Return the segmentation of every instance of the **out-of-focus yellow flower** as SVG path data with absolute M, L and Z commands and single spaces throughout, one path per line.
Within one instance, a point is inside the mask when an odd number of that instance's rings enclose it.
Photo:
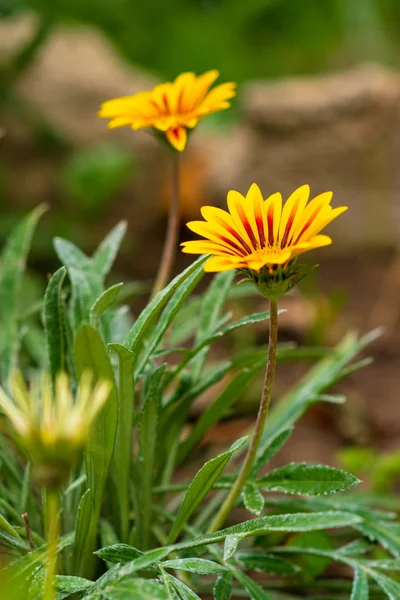
M 288 276 L 294 276 L 293 262 L 296 257 L 310 250 L 331 244 L 331 238 L 320 233 L 323 228 L 347 209 L 345 206 L 333 209 L 330 205 L 332 192 L 322 193 L 309 202 L 310 189 L 307 184 L 294 191 L 283 205 L 281 193 L 275 193 L 265 200 L 258 186 L 253 184 L 245 197 L 236 191 L 229 191 L 227 200 L 229 212 L 219 208 L 206 206 L 200 210 L 205 221 L 188 222 L 187 226 L 194 232 L 204 237 L 204 240 L 183 242 L 183 252 L 194 254 L 212 254 L 205 264 L 205 271 L 214 272 L 236 269 L 245 272 L 249 278 L 263 285 L 277 275 L 281 282 Z
M 0 387 L 0 408 L 9 420 L 15 433 L 16 441 L 27 453 L 32 462 L 34 475 L 39 482 L 46 487 L 57 487 L 66 480 L 79 451 L 83 448 L 87 440 L 92 423 L 109 396 L 111 385 L 108 381 L 101 381 L 93 385 L 93 375 L 88 372 L 82 373 L 76 398 L 71 393 L 69 377 L 62 372 L 57 375 L 54 388 L 49 373 L 43 372 L 28 388 L 19 372 L 14 372 L 9 380 L 10 397 Z
M 218 71 L 213 70 L 198 76 L 190 72 L 179 75 L 174 82 L 169 82 L 157 85 L 152 91 L 144 91 L 132 96 L 113 99 L 103 103 L 99 112 L 100 117 L 111 119 L 108 125 L 110 129 L 125 126 L 131 126 L 133 130 L 144 128 L 153 128 L 165 134 L 168 141 L 179 153 L 185 149 L 187 141 L 188 129 L 193 129 L 201 118 L 218 111 L 229 108 L 230 104 L 228 100 L 235 96 L 236 83 L 224 83 L 210 90 L 211 86 L 219 75 Z

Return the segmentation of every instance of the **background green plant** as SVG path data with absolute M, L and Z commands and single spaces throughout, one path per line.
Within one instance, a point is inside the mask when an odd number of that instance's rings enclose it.
M 218 455 L 191 469 L 194 477 L 181 480 L 180 470 L 212 427 L 229 415 L 246 387 L 265 365 L 265 348 L 241 348 L 223 361 L 209 361 L 208 354 L 213 344 L 238 329 L 268 320 L 268 313 L 253 313 L 234 322 L 226 307 L 235 291 L 232 272 L 218 274 L 202 295 L 195 290 L 203 276 L 203 257 L 197 260 L 171 282 L 135 317 L 118 300 L 123 284 L 107 286 L 106 282 L 127 226 L 123 222 L 115 227 L 90 257 L 71 242 L 57 237 L 53 243 L 62 266 L 49 278 L 42 303 L 25 318 L 17 301 L 33 234 L 44 208 L 40 207 L 19 222 L 7 241 L 0 258 L 1 380 L 4 387 L 11 369 L 19 365 L 27 375 L 44 366 L 54 375 L 62 368 L 75 380 L 88 367 L 99 378 L 107 378 L 113 383 L 110 399 L 94 423 L 83 461 L 78 465 L 62 495 L 62 525 L 57 598 L 78 597 L 94 600 L 122 598 L 192 600 L 211 593 L 216 600 L 225 600 L 242 593 L 256 600 L 299 598 L 306 592 L 309 597 L 366 599 L 399 596 L 400 529 L 388 495 L 379 499 L 356 492 L 342 493 L 359 484 L 356 477 L 333 467 L 295 462 L 270 471 L 267 464 L 289 438 L 296 423 L 310 406 L 319 402 L 342 403 L 344 398 L 326 391 L 336 382 L 369 362 L 356 356 L 376 337 L 377 331 L 360 338 L 350 332 L 334 349 L 319 349 L 320 360 L 281 398 L 274 401 L 255 464 L 238 503 L 255 517 L 212 534 L 206 531 L 231 484 L 248 441 L 247 435 Z M 0 546 L 8 567 L 2 571 L 4 589 L 32 599 L 41 597 L 46 551 L 44 540 L 45 504 L 30 474 L 30 468 L 11 443 L 3 420 L 0 447 Z M 185 437 L 191 407 L 200 394 L 222 380 L 225 384 Z M 278 360 L 314 359 L 316 350 L 279 344 Z M 352 584 L 345 573 L 333 582 L 324 575 L 333 561 L 355 572 Z M 36 549 L 31 552 L 21 522 L 21 512 L 29 513 Z M 32 353 L 23 341 L 30 329 L 36 332 L 38 348 Z

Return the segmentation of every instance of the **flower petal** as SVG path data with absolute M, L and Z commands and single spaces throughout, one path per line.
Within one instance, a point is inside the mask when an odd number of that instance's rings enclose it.
M 178 127 L 168 129 L 166 132 L 166 137 L 169 142 L 177 151 L 181 152 L 185 149 L 187 141 L 187 130 L 183 127 L 178 126 Z

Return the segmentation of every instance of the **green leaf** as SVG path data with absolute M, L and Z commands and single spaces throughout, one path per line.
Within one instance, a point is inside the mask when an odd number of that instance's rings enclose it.
M 71 242 L 57 236 L 54 240 L 54 247 L 57 255 L 62 264 L 67 267 L 68 271 L 72 268 L 81 271 L 90 271 L 92 268 L 92 264 L 91 259 L 84 254 L 80 249 Z
M 121 563 L 123 564 L 132 561 L 142 555 L 144 554 L 135 548 L 126 544 L 117 544 L 100 549 L 94 553 L 105 561 L 115 564 Z
M 252 600 L 272 600 L 271 596 L 257 583 L 252 579 L 244 573 L 235 567 L 231 566 L 230 569 L 234 577 L 247 592 Z
M 226 572 L 226 568 L 212 561 L 199 558 L 185 558 L 181 559 L 171 560 L 160 563 L 160 566 L 165 569 L 171 569 L 196 573 L 200 575 L 205 575 L 220 574 Z
M 275 469 L 257 481 L 257 485 L 264 490 L 274 491 L 292 494 L 313 495 L 323 495 L 345 490 L 356 486 L 360 481 L 352 475 L 337 469 L 323 465 L 303 463 L 291 463 L 283 467 Z
M 95 535 L 103 499 L 106 483 L 113 454 L 118 418 L 118 396 L 115 384 L 113 371 L 106 348 L 98 332 L 89 325 L 83 323 L 77 332 L 74 345 L 74 356 L 77 373 L 79 380 L 82 373 L 87 370 L 91 371 L 97 380 L 109 380 L 112 385 L 111 391 L 107 401 L 93 423 L 87 443 L 85 453 L 85 461 L 89 488 L 91 489 L 93 502 L 93 511 L 91 517 L 90 539 L 86 542 L 89 549 L 92 544 L 91 554 L 94 550 Z M 85 576 L 91 575 L 90 571 L 78 573 Z M 90 556 L 80 565 L 84 567 L 86 560 L 90 565 Z
M 249 481 L 246 485 L 244 489 L 242 494 L 245 507 L 250 512 L 258 516 L 262 513 L 264 506 L 265 502 L 264 497 L 261 492 L 257 486 L 254 481 Z
M 285 576 L 294 574 L 298 572 L 298 567 L 287 561 L 277 557 L 271 554 L 267 555 L 263 555 L 258 551 L 251 550 L 251 551 L 240 552 L 236 559 L 247 568 L 246 569 L 254 570 L 272 574 Z
M 323 530 L 332 528 L 350 526 L 357 526 L 363 521 L 359 516 L 344 512 L 338 511 L 325 511 L 327 512 L 303 513 L 276 515 L 256 518 L 227 528 L 217 532 L 186 542 L 182 542 L 169 547 L 176 550 L 186 549 L 209 544 L 222 542 L 229 536 L 233 535 L 237 536 L 241 539 L 262 535 L 266 535 L 272 532 L 278 531 L 287 532 L 297 532 L 319 530 Z
M 197 332 L 195 340 L 196 346 L 212 334 L 218 325 L 221 313 L 224 306 L 235 275 L 234 271 L 229 271 L 216 274 L 203 299 L 201 305 Z M 193 380 L 197 380 L 201 373 L 207 353 L 206 347 L 198 356 L 192 365 L 191 376 Z
M 77 513 L 75 527 L 75 539 L 73 556 L 74 568 L 74 572 L 78 573 L 83 571 L 82 566 L 83 562 L 92 551 L 91 542 L 93 534 L 91 532 L 91 528 L 93 527 L 91 519 L 93 508 L 93 502 L 91 490 L 89 488 L 83 495 L 80 500 Z
M 148 343 L 142 353 L 135 370 L 137 375 L 142 371 L 147 363 L 150 356 L 156 350 L 168 328 L 183 305 L 188 297 L 192 292 L 204 275 L 203 265 L 201 265 L 186 277 L 179 286 L 174 293 L 163 312 Z
M 234 443 L 229 450 L 205 463 L 195 476 L 187 492 L 180 508 L 175 522 L 172 528 L 169 538 L 169 542 L 174 541 L 189 518 L 211 488 L 213 484 L 219 477 L 229 461 L 233 453 L 241 447 L 247 438 L 242 438 Z
M 178 452 L 178 462 L 182 462 L 191 451 L 203 438 L 210 429 L 224 417 L 226 416 L 233 405 L 241 396 L 244 390 L 249 383 L 255 376 L 263 365 L 264 361 L 257 364 L 252 369 L 246 369 L 236 374 L 225 388 L 211 404 L 204 410 L 186 439 L 180 444 Z
M 129 486 L 131 479 L 132 453 L 132 435 L 134 412 L 134 364 L 135 358 L 134 354 L 123 346 L 118 344 L 110 344 L 109 347 L 118 355 L 119 363 L 118 408 L 118 421 L 113 460 L 113 471 L 115 474 L 119 513 L 120 517 L 120 535 L 122 540 L 126 541 L 128 536 L 129 524 L 130 519 L 129 514 L 130 507 L 129 502 Z
M 341 547 L 341 548 L 337 551 L 346 556 L 353 556 L 353 555 L 357 556 L 361 554 L 364 554 L 371 550 L 371 544 L 364 539 L 357 539 Z
M 368 572 L 371 576 L 386 594 L 390 600 L 399 600 L 400 596 L 400 583 L 379 572 L 369 569 Z
M 293 431 L 293 427 L 288 428 L 281 431 L 277 431 L 275 435 L 270 439 L 268 443 L 264 445 L 261 452 L 257 452 L 256 460 L 252 469 L 252 476 L 256 477 L 257 474 L 271 459 L 283 446 L 289 438 Z
M 226 537 L 224 545 L 224 550 L 223 557 L 224 561 L 226 561 L 230 559 L 235 553 L 237 549 L 240 539 L 237 535 L 231 535 Z
M 19 535 L 12 526 L 6 519 L 3 515 L 0 514 L 0 530 L 1 530 L 6 533 L 10 536 L 22 541 Z
M 396 523 L 374 520 L 369 518 L 365 518 L 357 525 L 357 529 L 370 539 L 379 541 L 378 542 L 396 557 L 400 557 L 400 524 Z
M 218 577 L 216 584 L 214 588 L 214 600 L 231 600 L 232 592 L 232 574 L 229 572 L 227 572 L 222 575 Z
M 166 573 L 167 580 L 171 582 L 174 587 L 177 591 L 179 595 L 182 600 L 201 600 L 201 598 L 195 593 L 185 584 L 176 578 Z
M 61 592 L 63 594 L 68 594 L 62 597 L 66 597 L 75 593 L 90 589 L 93 585 L 93 582 L 84 578 L 72 576 L 61 575 L 57 575 L 55 579 L 55 585 L 57 592 Z
M 97 380 L 107 380 L 112 383 L 112 389 L 108 399 L 100 413 L 95 420 L 86 447 L 85 457 L 87 468 L 88 486 L 92 490 L 94 505 L 101 504 L 105 485 L 110 465 L 114 447 L 118 414 L 118 397 L 114 379 L 114 374 L 106 348 L 98 332 L 89 325 L 83 324 L 79 329 L 76 335 L 74 347 L 74 357 L 79 379 L 84 370 L 91 371 Z
M 352 589 L 351 596 L 350 600 L 369 600 L 369 593 L 368 578 L 365 572 L 361 568 L 356 568 L 354 572 L 354 576 Z
M 7 381 L 10 373 L 17 365 L 17 356 L 19 343 L 18 320 L 18 302 L 21 292 L 22 280 L 26 265 L 27 258 L 36 226 L 45 209 L 44 205 L 40 205 L 18 223 L 8 238 L 0 256 L 0 322 L 2 330 L 0 344 L 0 367 L 3 381 Z
M 59 371 L 67 371 L 67 360 L 68 344 L 66 324 L 66 314 L 64 300 L 62 294 L 62 287 L 67 272 L 65 267 L 63 266 L 54 273 L 47 286 L 44 298 L 43 316 L 46 338 L 50 369 L 53 380 Z
M 72 286 L 72 295 L 71 299 L 73 323 L 76 331 L 82 323 L 88 322 L 92 305 L 102 292 L 102 288 L 101 283 L 97 275 L 89 271 L 82 271 L 69 266 L 68 273 Z
M 175 371 L 172 372 L 166 383 L 169 384 L 172 379 L 205 348 L 211 345 L 215 341 L 221 338 L 227 334 L 237 329 L 250 324 L 261 322 L 269 318 L 269 312 L 264 312 L 262 313 L 255 313 L 231 323 L 220 329 L 212 335 L 206 338 L 188 353 L 187 354 Z M 286 311 L 280 310 L 278 315 Z
M 128 334 L 126 341 L 124 345 L 132 351 L 136 351 L 137 346 L 141 343 L 146 335 L 157 319 L 162 309 L 182 283 L 195 271 L 202 269 L 206 257 L 201 257 L 175 278 L 160 292 L 156 296 L 146 307 L 142 312 L 137 320 Z
M 105 310 L 112 306 L 118 296 L 123 283 L 118 283 L 109 288 L 102 293 L 97 299 L 92 306 L 90 310 L 89 317 L 90 323 L 92 327 L 97 328 L 102 314 Z
M 139 500 L 138 505 L 140 512 L 140 517 L 137 525 L 143 549 L 147 549 L 149 541 L 149 535 L 151 527 L 152 507 L 152 491 L 154 472 L 155 455 L 158 432 L 158 423 L 161 403 L 162 385 L 162 380 L 165 369 L 165 365 L 164 364 L 146 377 L 145 401 L 144 405 L 138 417 L 138 431 L 137 435 L 139 450 L 136 464 L 137 492 Z
M 87 598 L 102 600 L 106 598 L 108 600 L 126 600 L 130 598 L 137 600 L 168 600 L 167 592 L 161 584 L 153 580 L 149 580 L 137 578 L 118 583 L 107 588 L 107 595 L 102 594 L 96 595 L 91 595 Z
M 101 243 L 93 255 L 92 259 L 93 269 L 103 279 L 107 276 L 113 264 L 123 238 L 126 232 L 127 226 L 127 221 L 122 221 L 115 226 Z

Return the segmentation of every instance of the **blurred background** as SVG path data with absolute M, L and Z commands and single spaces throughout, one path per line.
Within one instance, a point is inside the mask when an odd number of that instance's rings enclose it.
M 183 70 L 202 72 L 217 67 L 221 81 L 237 81 L 240 89 L 231 110 L 210 117 L 199 125 L 184 156 L 182 178 L 182 239 L 187 237 L 183 222 L 198 217 L 201 204 L 224 205 L 227 190 L 233 188 L 243 192 L 256 180 L 266 196 L 278 190 L 286 194 L 304 183 L 310 183 L 313 195 L 331 188 L 335 193 L 334 205 L 348 204 L 350 210 L 330 228 L 335 244 L 318 252 L 320 268 L 288 302 L 290 309 L 282 324 L 282 338 L 316 346 L 335 343 L 350 326 L 364 330 L 381 324 L 386 333 L 371 351 L 377 357 L 373 366 L 350 377 L 342 386 L 350 401 L 341 408 L 321 408 L 311 411 L 288 446 L 289 459 L 341 462 L 351 469 L 370 469 L 378 464 L 374 451 L 382 451 L 383 470 L 400 473 L 399 435 L 400 421 L 398 386 L 399 352 L 400 259 L 398 255 L 400 167 L 400 3 L 396 0 L 185 0 L 135 2 L 127 0 L 0 0 L 0 243 L 19 216 L 43 201 L 50 207 L 36 239 L 22 305 L 40 297 L 46 284 L 44 275 L 58 267 L 51 240 L 56 235 L 69 238 L 89 254 L 115 222 L 127 218 L 129 230 L 117 268 L 116 279 L 149 281 L 155 274 L 162 246 L 169 192 L 169 163 L 165 151 L 145 132 L 134 133 L 127 129 L 109 131 L 96 114 L 101 101 L 151 88 L 156 82 L 175 78 Z M 283 365 L 279 372 L 277 394 L 304 372 L 304 365 Z M 236 344 L 263 342 L 266 333 L 262 330 Z M 250 397 L 241 408 L 245 421 L 253 403 Z M 189 257 L 179 256 L 177 269 L 184 266 Z M 235 437 L 228 422 L 226 435 Z

